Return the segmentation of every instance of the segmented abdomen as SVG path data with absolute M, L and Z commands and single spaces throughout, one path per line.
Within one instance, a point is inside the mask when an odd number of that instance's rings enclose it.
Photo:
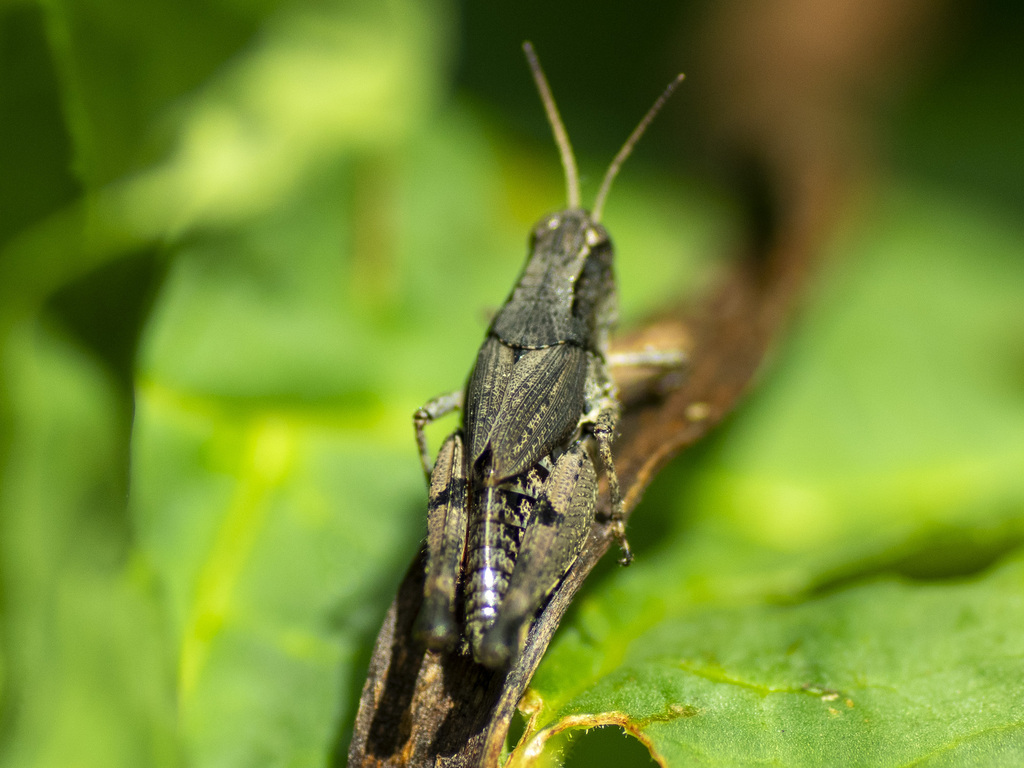
M 536 467 L 529 472 L 491 488 L 483 486 L 474 489 L 469 533 L 465 587 L 466 627 L 472 648 L 476 651 L 486 630 L 493 624 L 507 589 L 518 554 L 524 530 L 529 520 L 535 498 L 546 474 L 541 468 Z

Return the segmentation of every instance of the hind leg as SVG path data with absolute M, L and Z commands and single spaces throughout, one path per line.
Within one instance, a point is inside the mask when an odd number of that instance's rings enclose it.
M 555 589 L 582 549 L 593 521 L 597 490 L 596 472 L 589 454 L 581 442 L 576 442 L 555 464 L 544 485 L 525 533 L 509 584 L 508 590 L 500 604 L 495 622 L 485 634 L 475 655 L 482 664 L 497 669 L 507 666 L 520 651 L 535 614 L 546 597 Z
M 466 539 L 467 523 L 467 485 L 462 432 L 456 432 L 447 439 L 440 450 L 430 478 L 428 517 L 428 555 L 423 605 L 415 623 L 415 632 L 431 649 L 439 650 L 450 648 L 459 635 L 455 619 L 455 603 Z

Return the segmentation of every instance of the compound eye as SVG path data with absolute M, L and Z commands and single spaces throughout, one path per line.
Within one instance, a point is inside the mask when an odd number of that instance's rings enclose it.
M 587 245 L 592 248 L 598 245 L 605 239 L 601 232 L 592 227 L 588 227 L 585 233 L 585 241 Z
M 535 245 L 537 241 L 544 238 L 549 233 L 559 229 L 564 223 L 562 216 L 558 214 L 553 214 L 538 221 L 532 231 L 530 236 L 531 246 Z

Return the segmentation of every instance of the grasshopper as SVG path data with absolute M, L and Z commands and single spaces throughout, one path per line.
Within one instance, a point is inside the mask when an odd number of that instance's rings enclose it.
M 528 260 L 509 297 L 493 319 L 465 388 L 433 399 L 413 414 L 416 439 L 429 490 L 426 585 L 415 632 L 434 650 L 450 649 L 459 637 L 458 618 L 464 622 L 466 639 L 476 661 L 495 670 L 506 667 L 519 653 L 535 614 L 581 552 L 595 515 L 599 464 L 607 479 L 614 530 L 626 565 L 632 558 L 623 525 L 623 505 L 611 449 L 619 412 L 616 387 L 609 373 L 608 340 L 617 315 L 612 243 L 599 218 L 612 181 L 642 133 L 683 77 L 677 77 L 659 97 L 610 164 L 590 213 L 580 207 L 579 177 L 569 139 L 532 46 L 526 42 L 524 50 L 558 146 L 566 178 L 567 209 L 543 218 L 533 227 Z M 425 425 L 457 409 L 463 412 L 462 427 L 446 439 L 431 467 Z

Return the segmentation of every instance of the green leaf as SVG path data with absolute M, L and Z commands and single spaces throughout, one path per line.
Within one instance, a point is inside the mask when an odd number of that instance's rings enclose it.
M 49 41 L 61 68 L 60 96 L 83 197 L 60 209 L 60 193 L 4 225 L 21 226 L 0 257 L 0 330 L 3 342 L 2 618 L 5 638 L 1 680 L 5 721 L 0 763 L 16 766 L 129 766 L 197 764 L 321 765 L 339 741 L 365 666 L 367 648 L 396 577 L 393 567 L 420 535 L 402 514 L 381 516 L 379 509 L 412 508 L 422 483 L 408 458 L 372 428 L 382 421 L 377 367 L 359 351 L 375 349 L 373 325 L 350 309 L 374 298 L 348 285 L 350 238 L 366 237 L 353 226 L 352 191 L 374 186 L 389 152 L 404 145 L 427 117 L 443 75 L 444 7 L 392 1 L 318 10 L 296 4 L 259 13 L 260 36 L 238 52 L 246 24 L 189 32 L 205 22 L 179 3 L 140 14 L 108 2 L 48 9 Z M 150 329 L 143 333 L 134 399 L 126 394 L 105 359 L 77 341 L 89 320 L 51 297 L 70 290 L 88 311 L 87 285 L 109 278 L 98 266 L 153 248 L 163 238 L 169 275 L 156 298 Z M 153 158 L 140 148 L 161 130 L 172 137 Z M 34 170 L 30 164 L 17 164 L 13 188 Z M 139 303 L 134 294 L 120 302 L 121 310 Z M 372 184 L 353 184 L 357 168 Z
M 12 725 L 4 737 L 3 765 L 108 767 L 176 764 L 173 692 L 165 683 L 170 670 L 159 584 L 148 566 L 130 546 L 130 524 L 124 507 L 128 417 L 111 376 L 47 324 L 27 323 L 6 339 L 6 403 L 9 421 L 0 509 L 3 513 L 2 557 L 4 648 L 2 692 Z

